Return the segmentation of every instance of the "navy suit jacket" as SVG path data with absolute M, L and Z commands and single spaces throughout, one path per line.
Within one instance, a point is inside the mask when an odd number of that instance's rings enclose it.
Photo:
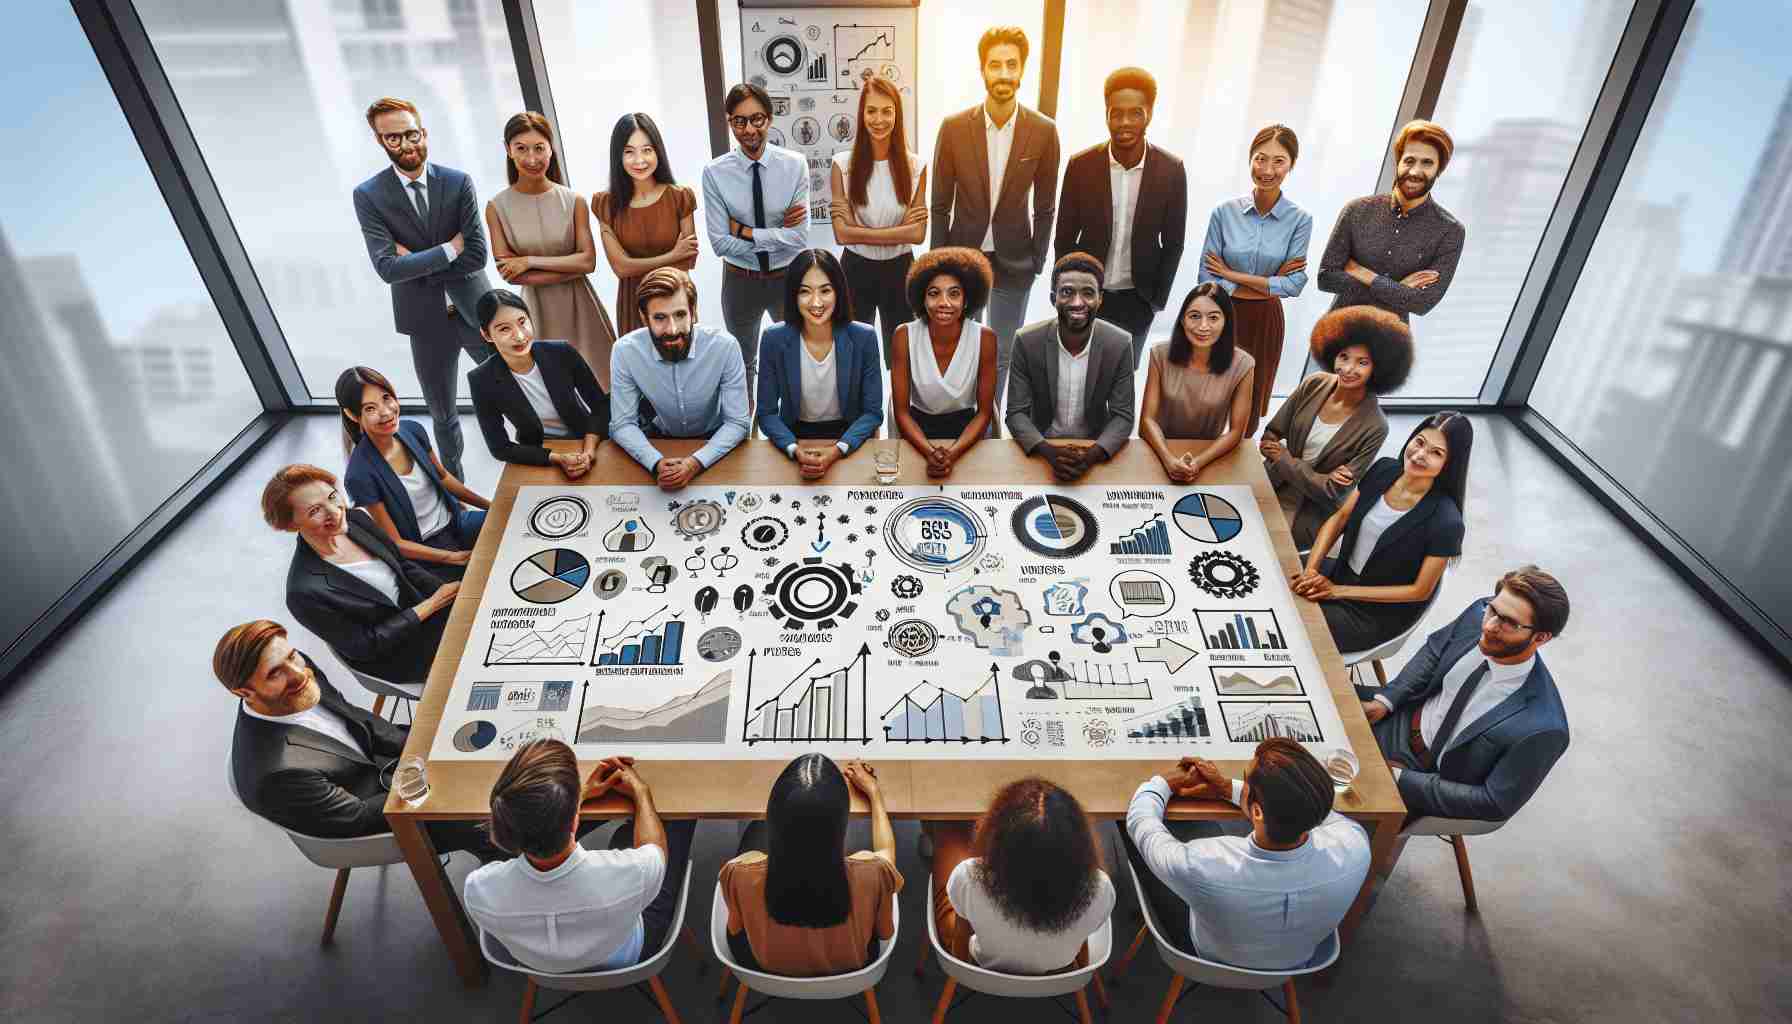
M 876 431 L 883 418 L 882 368 L 879 339 L 874 329 L 863 323 L 853 322 L 835 329 L 835 373 L 842 418 L 852 421 L 840 440 L 851 453 Z M 761 336 L 757 390 L 758 424 L 764 435 L 782 452 L 797 440 L 789 424 L 799 421 L 801 404 L 801 369 L 804 356 L 799 328 L 780 322 Z
M 470 393 L 481 432 L 492 455 L 503 462 L 550 466 L 549 452 L 543 445 L 545 434 L 540 419 L 502 357 L 495 354 L 467 374 Z M 542 374 L 550 399 L 573 440 L 581 439 L 589 433 L 606 439 L 610 418 L 609 397 L 601 389 L 585 359 L 565 341 L 536 341 L 530 350 Z M 505 418 L 515 427 L 514 443 L 504 429 Z
M 412 202 L 390 165 L 355 187 L 352 197 L 372 267 L 391 288 L 395 329 L 405 335 L 424 333 L 438 326 L 446 317 L 445 293 L 452 300 L 462 321 L 477 330 L 474 320 L 477 302 L 491 287 L 485 274 L 489 251 L 471 177 L 460 171 L 430 162 L 427 177 L 429 224 L 423 224 Z M 459 257 L 450 262 L 440 246 L 461 233 L 465 245 Z M 400 257 L 396 247 L 402 243 L 411 253 Z
M 403 539 L 419 543 L 423 540 L 409 492 L 381 453 L 364 433 L 350 453 L 344 478 L 345 489 L 355 506 L 363 507 L 382 504 Z M 462 512 L 462 504 L 445 486 L 435 464 L 427 431 L 419 424 L 412 421 L 400 421 L 397 433 L 397 440 L 407 448 L 415 464 L 432 482 L 454 522 Z
M 1569 727 L 1559 692 L 1540 654 L 1520 689 L 1473 722 L 1461 723 L 1432 772 L 1403 769 L 1397 786 L 1410 812 L 1420 815 L 1505 821 L 1529 800 L 1569 743 Z M 1433 633 L 1392 682 L 1378 694 L 1391 702 L 1397 713 L 1417 714 L 1422 703 L 1440 691 L 1446 671 L 1478 644 L 1488 597 L 1471 604 L 1455 621 Z
M 433 593 L 445 582 L 417 563 L 403 558 L 387 534 L 379 528 L 366 511 L 355 507 L 347 512 L 347 536 L 391 569 L 399 586 L 396 606 L 364 580 L 324 560 L 301 538 L 297 539 L 287 581 L 287 606 L 291 614 L 352 666 L 398 684 L 426 681 L 448 614 L 439 613 L 426 622 L 418 618 L 414 606 Z

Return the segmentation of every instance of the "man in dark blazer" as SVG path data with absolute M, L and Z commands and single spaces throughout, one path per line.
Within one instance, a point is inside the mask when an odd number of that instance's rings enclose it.
M 390 832 L 383 812 L 394 763 L 401 755 L 409 731 L 348 702 L 308 657 L 291 646 L 284 627 L 267 619 L 235 626 L 218 642 L 212 665 L 221 684 L 241 700 L 235 726 L 230 767 L 234 792 L 248 809 L 282 827 L 309 836 L 339 839 Z M 474 822 L 430 823 L 428 827 L 438 851 L 471 850 L 485 860 L 500 858 Z
M 1018 103 L 1017 95 L 1029 50 L 1025 33 L 1016 27 L 994 27 L 984 33 L 977 47 L 986 93 L 985 102 L 943 120 L 936 140 L 930 200 L 932 247 L 961 246 L 982 250 L 996 273 L 983 321 L 997 336 L 996 404 L 1000 407 L 1008 380 L 1015 333 L 1023 322 L 1034 278 L 1046 268 L 1055 201 L 1060 147 L 1054 121 Z
M 1155 314 L 1167 305 L 1184 250 L 1187 215 L 1187 178 L 1182 160 L 1145 140 L 1158 90 L 1154 78 L 1141 68 L 1127 67 L 1110 74 L 1103 87 L 1110 140 L 1074 155 L 1067 165 L 1056 217 L 1055 254 L 1060 258 L 1072 251 L 1087 252 L 1103 260 L 1108 276 L 1100 316 L 1130 333 L 1136 372 Z
M 1014 350 L 1006 424 L 1013 439 L 1028 455 L 1042 454 L 1062 482 L 1079 478 L 1092 466 L 1110 458 L 1126 444 L 1134 425 L 1134 377 L 1129 340 L 1120 329 L 1096 318 L 1102 303 L 1103 266 L 1096 258 L 1078 251 L 1055 262 L 1050 282 L 1057 319 L 1030 324 L 1018 333 Z M 1095 438 L 1092 444 L 1061 443 L 1053 438 Z
M 1569 729 L 1559 691 L 1537 651 L 1564 629 L 1570 608 L 1565 591 L 1552 576 L 1528 564 L 1501 577 L 1493 596 L 1476 601 L 1451 624 L 1435 632 L 1389 685 L 1380 689 L 1358 687 L 1359 696 L 1410 815 L 1505 821 L 1527 802 L 1569 744 Z
M 369 106 L 367 120 L 390 165 L 354 188 L 353 202 L 370 260 L 381 279 L 391 286 L 396 331 L 409 337 L 415 370 L 433 421 L 437 449 L 446 469 L 464 480 L 461 459 L 463 443 L 457 408 L 458 358 L 463 349 L 478 364 L 492 353 L 472 319 L 477 300 L 490 288 L 484 269 L 489 254 L 472 180 L 461 171 L 428 162 L 427 136 L 414 104 L 388 96 Z

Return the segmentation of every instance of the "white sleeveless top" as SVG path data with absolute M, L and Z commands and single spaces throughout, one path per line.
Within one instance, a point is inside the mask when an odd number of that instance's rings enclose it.
M 886 228 L 900 225 L 907 210 L 910 197 L 897 196 L 888 160 L 876 162 L 867 184 L 867 205 L 853 207 L 857 224 L 870 228 Z M 880 260 L 893 259 L 912 252 L 912 245 L 899 243 L 883 245 L 867 244 L 848 244 L 843 247 L 867 259 Z M 843 184 L 849 194 L 838 197 L 850 204 L 850 149 L 835 154 L 833 161 L 841 172 Z M 914 188 L 919 181 L 920 165 L 910 154 L 910 188 Z
M 926 321 L 919 318 L 908 323 L 910 386 L 910 406 L 933 416 L 975 408 L 979 373 L 982 324 L 969 318 L 964 320 L 957 346 L 949 365 L 942 372 L 936 360 Z

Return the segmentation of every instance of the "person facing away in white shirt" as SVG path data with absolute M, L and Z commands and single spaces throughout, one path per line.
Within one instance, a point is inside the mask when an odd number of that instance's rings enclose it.
M 581 787 L 577 760 L 571 748 L 559 740 L 538 740 L 519 747 L 494 785 L 491 798 L 492 843 L 516 858 L 482 866 L 465 879 L 465 908 L 480 928 L 498 940 L 518 964 L 547 974 L 626 968 L 657 952 L 668 939 L 696 822 L 661 823 L 647 785 L 635 774 L 633 757 L 604 758 Z M 579 805 L 613 790 L 634 800 L 634 820 L 616 833 L 607 851 L 589 851 L 579 845 Z
M 1335 788 L 1323 765 L 1298 742 L 1280 736 L 1260 742 L 1242 780 L 1231 779 L 1209 760 L 1191 757 L 1141 785 L 1132 798 L 1123 835 L 1128 854 L 1161 929 L 1172 944 L 1203 958 L 1257 970 L 1295 969 L 1311 962 L 1352 905 L 1370 867 L 1370 844 L 1362 827 L 1333 810 Z M 1223 834 L 1223 826 L 1202 822 L 1178 823 L 1183 836 L 1200 832 L 1204 837 L 1187 841 L 1165 826 L 1164 811 L 1171 796 L 1231 801 L 1243 810 L 1251 828 L 1246 835 Z

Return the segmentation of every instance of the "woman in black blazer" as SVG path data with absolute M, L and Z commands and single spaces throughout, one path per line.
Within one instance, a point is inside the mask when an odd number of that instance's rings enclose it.
M 520 296 L 506 289 L 492 289 L 480 299 L 476 312 L 483 336 L 498 352 L 468 374 L 470 391 L 480 429 L 492 455 L 501 461 L 538 466 L 558 465 L 569 479 L 577 479 L 589 471 L 598 442 L 608 435 L 609 401 L 583 357 L 564 341 L 536 341 L 527 306 Z M 542 443 L 549 438 L 583 439 L 578 451 L 549 451 Z M 515 433 L 514 442 L 505 428 L 506 419 Z
M 287 581 L 287 607 L 294 617 L 353 667 L 397 684 L 421 684 L 427 677 L 461 583 L 443 581 L 417 564 L 402 558 L 388 536 L 364 510 L 347 508 L 334 475 L 319 467 L 301 464 L 281 468 L 263 490 L 262 515 L 273 528 L 299 534 Z
M 1417 621 L 1441 578 L 1447 561 L 1461 555 L 1464 532 L 1463 506 L 1473 437 L 1471 423 L 1458 412 L 1441 412 L 1426 418 L 1408 439 L 1400 459 L 1382 458 L 1370 466 L 1357 488 L 1319 529 L 1304 570 L 1289 581 L 1295 594 L 1320 603 L 1337 648 L 1344 653 L 1367 651 L 1397 636 Z M 1341 535 L 1340 557 L 1324 557 Z

